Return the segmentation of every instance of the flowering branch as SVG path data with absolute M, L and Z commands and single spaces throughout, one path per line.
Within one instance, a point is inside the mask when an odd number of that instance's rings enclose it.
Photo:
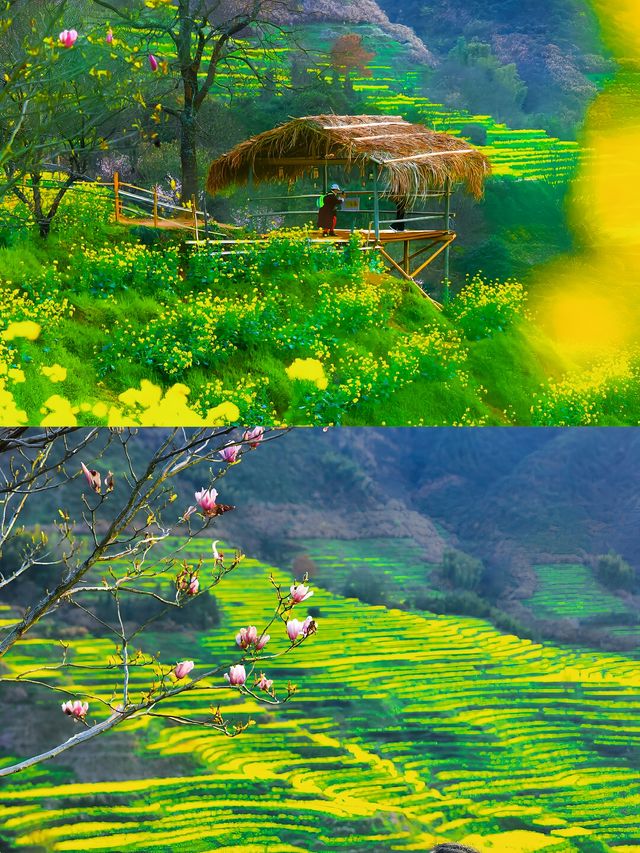
M 216 707 L 207 718 L 198 719 L 173 711 L 164 713 L 159 706 L 187 692 L 229 689 L 271 706 L 287 703 L 297 688 L 289 682 L 280 698 L 273 681 L 258 667 L 291 651 L 316 632 L 316 623 L 309 615 L 303 620 L 291 618 L 293 609 L 313 595 L 306 582 L 294 583 L 287 594 L 271 579 L 277 596 L 273 614 L 261 632 L 253 625 L 240 629 L 235 638 L 240 654 L 235 662 L 210 666 L 192 678 L 193 660 L 168 665 L 131 647 L 134 639 L 170 610 L 180 610 L 214 588 L 243 561 L 239 550 L 228 557 L 217 548 L 219 539 L 212 542 L 210 559 L 178 559 L 190 542 L 235 507 L 219 502 L 215 483 L 243 459 L 244 454 L 277 437 L 258 426 L 237 436 L 232 430 L 174 430 L 157 434 L 157 445 L 142 466 L 132 448 L 138 433 L 124 430 L 47 431 L 36 438 L 12 430 L 0 432 L 0 460 L 2 467 L 0 505 L 5 551 L 0 559 L 0 569 L 10 568 L 1 575 L 0 590 L 11 590 L 14 583 L 36 565 L 54 572 L 56 578 L 6 631 L 0 643 L 0 656 L 6 655 L 45 618 L 56 620 L 62 607 L 73 607 L 114 638 L 115 656 L 103 663 L 75 663 L 69 659 L 70 646 L 62 642 L 62 659 L 57 663 L 0 676 L 0 683 L 20 683 L 61 693 L 65 699 L 61 707 L 65 715 L 84 727 L 81 732 L 44 752 L 0 769 L 0 776 L 6 776 L 55 757 L 137 716 L 163 717 L 178 723 L 208 727 L 234 737 L 251 724 L 227 722 Z M 10 548 L 23 534 L 17 523 L 43 488 L 73 490 L 77 503 L 79 488 L 82 524 L 72 522 L 70 510 L 58 509 L 59 519 L 17 555 Z M 117 673 L 118 678 L 110 699 L 95 695 L 77 696 L 71 686 L 48 682 L 47 674 L 73 673 L 77 669 Z M 181 511 L 172 509 L 179 496 L 171 483 L 202 462 L 212 466 L 209 486 L 195 492 L 195 504 Z M 123 601 L 138 597 L 161 605 L 157 611 L 133 622 Z M 139 674 L 153 673 L 139 698 L 132 698 L 132 673 Z M 264 651 L 277 625 L 288 645 L 272 654 Z M 150 581 L 172 582 L 175 594 L 148 588 Z M 89 722 L 90 707 L 104 706 L 108 718 Z M 168 553 L 158 553 L 158 546 L 179 534 L 179 543 Z M 94 572 L 107 563 L 106 574 L 98 581 Z

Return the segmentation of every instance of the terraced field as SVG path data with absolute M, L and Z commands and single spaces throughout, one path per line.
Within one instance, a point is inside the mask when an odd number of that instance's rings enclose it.
M 312 56 L 321 51 L 329 51 L 332 43 L 340 32 L 357 32 L 375 52 L 375 57 L 369 67 L 372 72 L 371 78 L 352 76 L 353 89 L 364 98 L 367 112 L 400 115 L 410 120 L 424 123 L 435 130 L 447 132 L 464 137 L 470 127 L 487 138 L 481 148 L 491 161 L 494 175 L 525 179 L 544 180 L 556 183 L 568 181 L 577 168 L 581 156 L 578 143 L 552 138 L 542 129 L 513 129 L 487 115 L 476 115 L 433 102 L 424 93 L 428 88 L 424 69 L 417 69 L 402 46 L 376 28 L 368 25 L 341 27 L 337 25 L 312 24 L 304 27 L 299 43 L 310 50 Z M 267 75 L 275 86 L 285 87 L 291 84 L 290 61 L 298 50 L 289 43 L 275 38 L 267 48 L 249 50 L 251 60 L 262 75 Z M 244 63 L 232 60 L 218 75 L 218 96 L 222 99 L 255 97 L 261 84 L 247 72 Z M 331 72 L 327 62 L 318 61 L 317 66 L 331 80 Z M 159 49 L 170 55 L 171 47 L 168 42 Z
M 534 566 L 538 579 L 538 589 L 527 602 L 541 617 L 587 618 L 591 616 L 612 615 L 626 613 L 628 609 L 623 601 L 597 582 L 589 568 L 580 564 L 547 564 Z
M 319 584 L 338 591 L 344 590 L 347 584 L 363 569 L 369 570 L 384 579 L 384 585 L 391 591 L 396 591 L 404 596 L 417 591 L 422 591 L 435 564 L 426 562 L 421 549 L 412 539 L 332 540 L 308 539 L 303 541 L 304 551 L 314 563 L 317 569 L 313 577 Z
M 224 688 L 214 695 L 224 712 L 243 719 L 250 713 L 258 724 L 233 741 L 205 730 L 140 721 L 128 725 L 129 737 L 147 760 L 194 761 L 193 771 L 152 778 L 78 783 L 61 780 L 65 762 L 43 766 L 28 777 L 12 776 L 0 789 L 3 816 L 0 847 L 60 851 L 284 851 L 423 851 L 436 839 L 463 839 L 484 851 L 568 853 L 572 851 L 640 852 L 640 780 L 637 773 L 640 738 L 640 666 L 622 656 L 561 649 L 501 634 L 482 621 L 455 617 L 430 617 L 372 607 L 318 590 L 310 603 L 320 608 L 319 633 L 297 652 L 267 670 L 279 680 L 295 679 L 300 689 L 290 704 L 276 711 L 260 709 Z M 221 629 L 200 637 L 158 635 L 151 642 L 169 658 L 190 654 L 198 667 L 232 659 L 233 634 L 240 626 L 265 620 L 273 603 L 268 566 L 248 559 L 218 591 L 224 619 Z M 60 654 L 50 639 L 26 640 L 11 665 L 14 671 Z M 110 649 L 106 640 L 85 638 L 72 642 L 74 664 L 91 663 Z M 91 691 L 110 697 L 114 675 L 78 669 Z M 205 712 L 213 700 L 211 690 L 186 695 L 179 705 L 185 713 Z M 275 577 L 287 581 L 287 574 L 274 568 Z M 137 673 L 134 692 L 144 677 Z

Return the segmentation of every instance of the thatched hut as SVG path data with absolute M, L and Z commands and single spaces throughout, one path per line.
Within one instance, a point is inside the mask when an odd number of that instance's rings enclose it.
M 302 177 L 314 167 L 336 165 L 364 170 L 377 163 L 382 181 L 381 193 L 389 197 L 415 199 L 426 196 L 430 191 L 446 188 L 447 184 L 463 183 L 477 199 L 482 195 L 484 181 L 490 170 L 487 158 L 467 142 L 449 134 L 432 131 L 425 127 L 411 123 L 398 116 L 374 115 L 347 116 L 321 115 L 294 119 L 272 130 L 264 132 L 238 145 L 211 164 L 206 188 L 212 195 L 232 185 L 242 185 L 251 180 L 256 182 L 294 180 Z
M 348 190 L 353 210 L 368 217 L 368 227 L 360 230 L 365 240 L 377 249 L 394 269 L 412 282 L 437 257 L 443 252 L 445 288 L 449 280 L 449 246 L 457 236 L 451 228 L 450 198 L 453 185 L 463 184 L 475 198 L 481 198 L 490 167 L 486 156 L 465 140 L 409 122 L 398 116 L 380 115 L 341 116 L 322 115 L 297 118 L 243 142 L 211 164 L 207 181 L 207 192 L 216 194 L 230 187 L 263 183 L 290 184 L 306 176 L 322 179 L 322 192 L 327 193 L 330 172 L 339 170 L 349 179 L 356 172 L 368 190 Z M 435 197 L 444 201 L 441 211 L 407 215 L 418 200 Z M 385 220 L 381 214 L 381 202 L 385 198 L 397 212 Z M 293 196 L 289 193 L 286 197 L 274 195 L 273 200 L 309 199 L 309 195 Z M 403 244 L 402 256 L 393 258 L 392 245 Z M 287 209 L 278 214 L 313 214 L 312 210 L 294 211 Z M 360 201 L 372 199 L 372 209 L 361 209 Z M 336 236 L 348 239 L 350 231 L 337 229 Z M 444 223 L 437 229 L 433 227 L 434 219 Z M 417 267 L 411 268 L 418 257 L 420 261 Z M 411 243 L 421 244 L 415 251 Z M 354 217 L 351 232 L 356 228 Z

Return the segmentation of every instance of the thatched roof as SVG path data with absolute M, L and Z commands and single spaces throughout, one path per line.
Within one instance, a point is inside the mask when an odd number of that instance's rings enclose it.
M 213 194 L 233 185 L 245 184 L 251 171 L 255 182 L 295 180 L 319 165 L 330 164 L 366 169 L 370 163 L 380 164 L 384 191 L 389 196 L 417 198 L 434 189 L 442 189 L 448 179 L 453 183 L 462 181 L 476 198 L 482 195 L 484 181 L 490 170 L 489 162 L 482 153 L 465 141 L 446 133 L 435 132 L 395 116 L 347 116 L 325 115 L 298 118 L 256 136 L 238 145 L 211 165 L 207 182 L 207 190 Z

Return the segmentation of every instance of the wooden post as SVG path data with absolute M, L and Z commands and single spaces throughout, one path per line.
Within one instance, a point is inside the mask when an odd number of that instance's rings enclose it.
M 450 243 L 447 243 L 444 253 L 444 283 L 443 302 L 447 306 L 450 296 L 450 248 L 449 250 Z M 445 182 L 445 231 L 450 232 L 450 207 L 451 187 L 450 180 L 448 177 Z
M 328 165 L 329 164 L 325 163 L 323 169 L 323 195 L 327 195 L 329 188 Z
M 119 174 L 116 170 L 113 175 L 114 189 L 115 220 L 116 223 L 119 223 L 120 219 L 119 200 Z
M 205 195 L 203 201 L 204 201 L 203 208 L 204 222 L 205 238 L 205 242 L 207 242 L 209 238 L 209 221 L 207 205 L 206 192 L 205 190 Z
M 195 238 L 197 243 L 199 240 L 199 233 L 198 228 L 197 209 L 196 198 L 195 194 L 191 196 L 191 203 L 192 211 L 194 222 Z
M 410 247 L 409 240 L 404 240 L 404 252 L 403 263 L 405 271 L 408 273 L 410 272 L 409 266 L 410 262 L 409 253 L 410 255 Z
M 374 209 L 374 230 L 376 242 L 377 244 L 379 242 L 380 232 L 380 216 L 379 193 L 378 184 L 377 163 L 374 167 L 373 178 L 373 189 L 374 195 L 373 199 Z
M 157 228 L 158 226 L 158 193 L 157 186 L 154 186 L 153 191 L 153 219 L 154 227 Z

